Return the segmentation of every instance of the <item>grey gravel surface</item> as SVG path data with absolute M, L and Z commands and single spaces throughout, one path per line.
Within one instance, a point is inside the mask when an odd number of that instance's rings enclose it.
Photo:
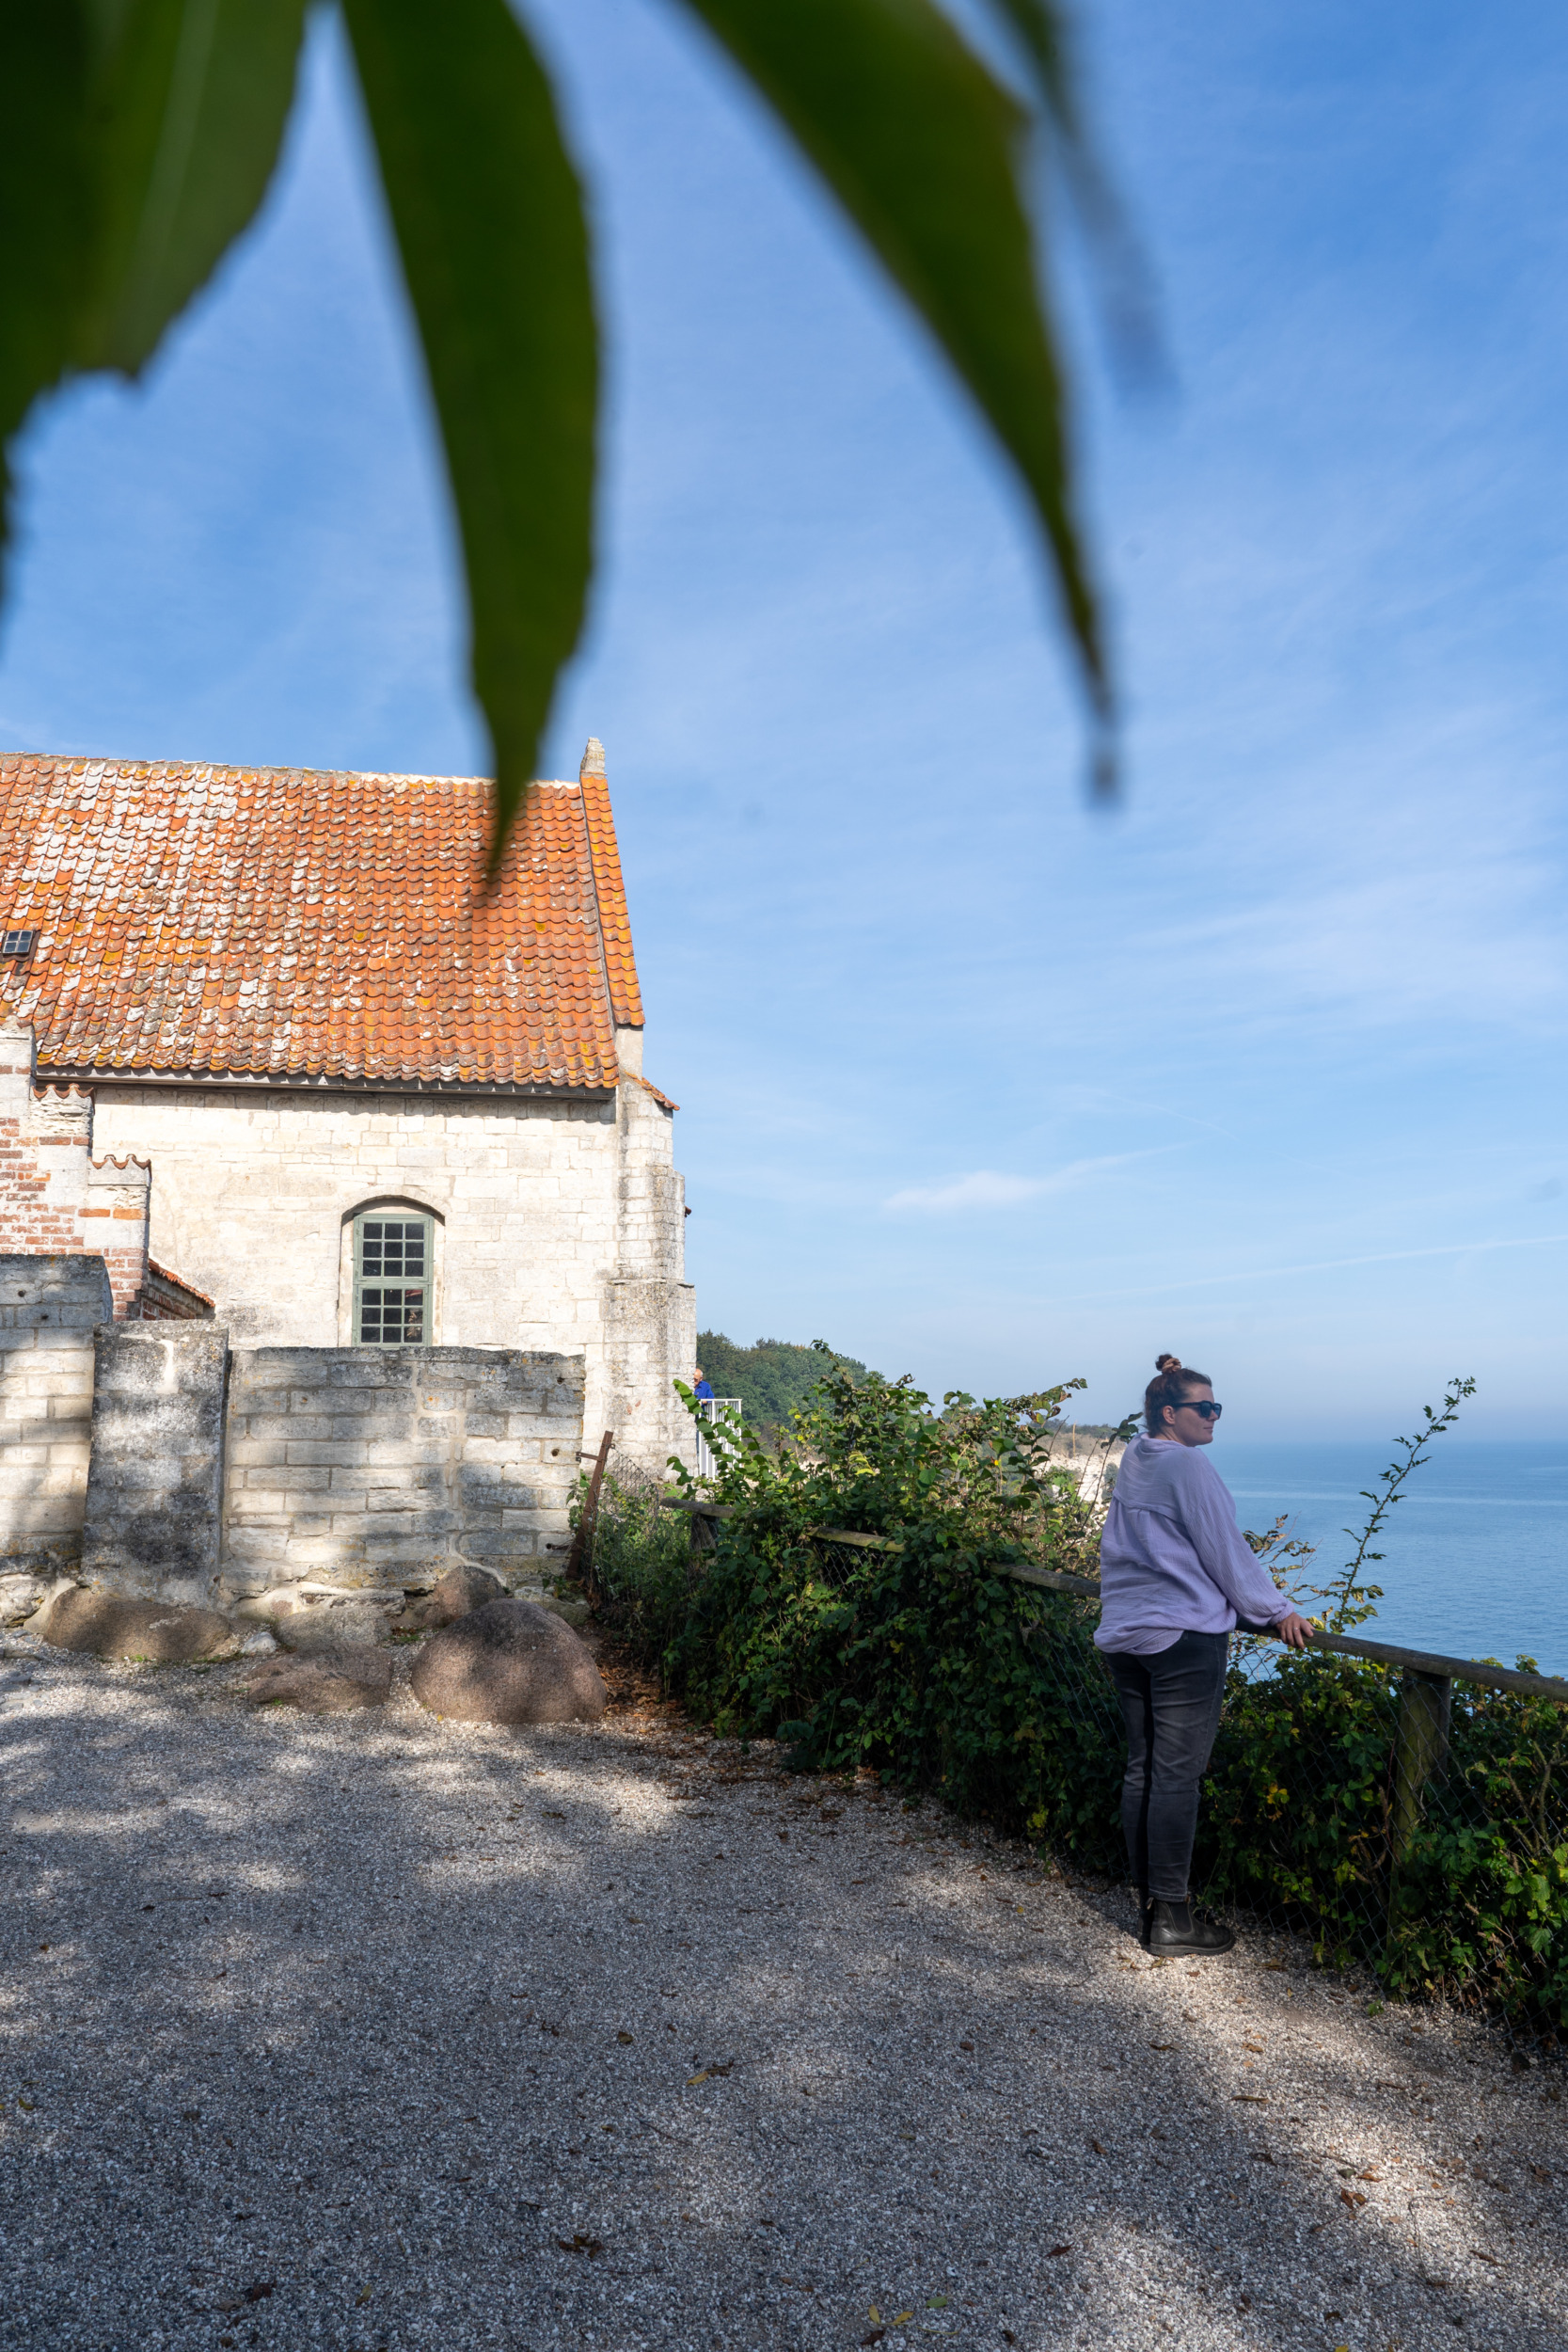
M 1122 1903 L 1042 1873 L 1027 1853 L 861 1784 L 804 1783 L 626 1700 L 599 1724 L 519 1732 L 436 1722 L 410 1698 L 404 1652 L 387 1708 L 328 1719 L 245 1708 L 240 1669 L 110 1667 L 10 1635 L 0 1659 L 5 1975 L 0 2012 L 0 2344 L 45 2347 L 736 2347 L 965 2345 L 1561 2347 L 1568 2342 L 1562 2222 L 1566 2106 L 1549 2073 L 1515 2073 L 1496 2037 L 1443 2015 L 1369 2008 L 1282 1945 L 1251 1943 L 1218 1963 L 1149 1964 L 1130 1938 Z

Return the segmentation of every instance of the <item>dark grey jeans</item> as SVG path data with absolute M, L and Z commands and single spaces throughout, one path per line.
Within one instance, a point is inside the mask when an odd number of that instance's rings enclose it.
M 1217 1733 L 1227 1660 L 1228 1635 L 1188 1630 L 1168 1648 L 1148 1657 L 1110 1653 L 1106 1661 L 1118 1692 L 1127 1729 L 1129 1756 L 1123 1786 L 1121 1818 L 1134 1883 L 1155 1899 L 1171 1902 L 1186 1900 L 1201 1784 Z

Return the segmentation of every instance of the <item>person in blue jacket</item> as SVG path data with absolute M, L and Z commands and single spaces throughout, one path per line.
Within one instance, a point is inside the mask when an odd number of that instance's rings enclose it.
M 713 1401 L 715 1393 L 711 1385 L 705 1377 L 702 1367 L 698 1365 L 695 1369 L 694 1397 L 699 1400 Z
M 1188 1883 L 1202 1782 L 1217 1732 L 1232 1629 L 1275 1632 L 1294 1648 L 1306 1647 L 1312 1629 L 1260 1565 L 1239 1530 L 1232 1498 L 1207 1455 L 1222 1410 L 1207 1376 L 1163 1353 L 1144 1404 L 1146 1431 L 1127 1446 L 1107 1514 L 1101 1548 L 1101 1619 L 1095 1638 L 1117 1688 L 1129 1740 L 1120 1815 L 1140 1906 L 1141 1939 L 1155 1954 L 1212 1954 L 1231 1948 L 1234 1931 L 1192 1915 Z

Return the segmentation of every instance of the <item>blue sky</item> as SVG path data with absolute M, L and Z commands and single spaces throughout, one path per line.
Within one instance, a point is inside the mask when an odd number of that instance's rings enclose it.
M 1085 806 L 1082 730 L 1033 551 L 1005 477 L 926 344 L 736 81 L 666 0 L 536 0 L 595 199 L 610 367 L 601 571 L 590 640 L 561 700 L 549 769 L 572 774 L 588 732 L 605 739 L 649 1014 L 648 1072 L 675 1097 L 701 1317 L 736 1338 L 824 1336 L 888 1371 L 994 1393 L 1085 1374 L 1087 1415 L 1118 1414 L 1165 1346 L 1213 1374 L 1238 1435 L 1387 1434 L 1456 1371 L 1479 1376 L 1475 1434 L 1556 1431 L 1568 1207 L 1561 1068 L 1568 336 L 1564 278 L 1568 25 L 1522 5 L 1189 10 L 1123 0 L 1084 17 L 1097 112 L 1157 280 L 1170 366 L 1163 389 L 1122 387 L 1081 303 L 1086 475 L 1131 713 L 1126 804 L 1110 817 Z M 463 612 L 420 379 L 334 36 L 325 32 L 268 210 L 139 389 L 79 387 L 33 428 L 0 677 L 0 742 L 20 749 L 468 771 L 483 753 L 462 677 Z

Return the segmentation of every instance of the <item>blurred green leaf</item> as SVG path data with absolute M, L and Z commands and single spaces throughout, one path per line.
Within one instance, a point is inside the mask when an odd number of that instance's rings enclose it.
M 103 207 L 93 300 L 77 352 L 80 364 L 136 371 L 259 208 L 274 169 L 292 103 L 305 12 L 302 0 L 93 0 L 98 37 L 90 132 L 100 166 Z
M 5 158 L 0 182 L 0 430 L 8 440 L 22 422 L 39 391 L 56 381 L 71 360 L 93 269 L 99 208 L 87 117 L 93 59 L 87 20 L 77 6 L 38 6 L 35 0 L 0 0 L 0 111 Z
M 80 367 L 138 368 L 257 208 L 272 173 L 291 103 L 305 0 L 0 0 L 0 122 L 4 123 L 5 168 L 0 180 L 0 433 L 9 439 L 38 397 Z
M 557 675 L 578 642 L 592 564 L 597 354 L 587 230 L 577 175 L 564 147 L 548 83 L 529 42 L 501 0 L 345 0 L 346 16 L 442 433 L 465 552 L 471 605 L 473 681 L 492 730 L 498 793 L 495 855 L 531 778 Z
M 1059 341 L 1049 305 L 1025 195 L 1027 118 L 930 0 L 686 0 L 767 98 L 940 342 L 1020 473 L 1041 527 L 1092 708 L 1108 725 L 1112 698 L 1100 610 L 1073 506 Z M 1071 119 L 1051 17 L 1018 1 L 1004 12 L 1027 42 L 1059 119 Z M 1097 778 L 1109 782 L 1108 754 L 1101 745 Z

